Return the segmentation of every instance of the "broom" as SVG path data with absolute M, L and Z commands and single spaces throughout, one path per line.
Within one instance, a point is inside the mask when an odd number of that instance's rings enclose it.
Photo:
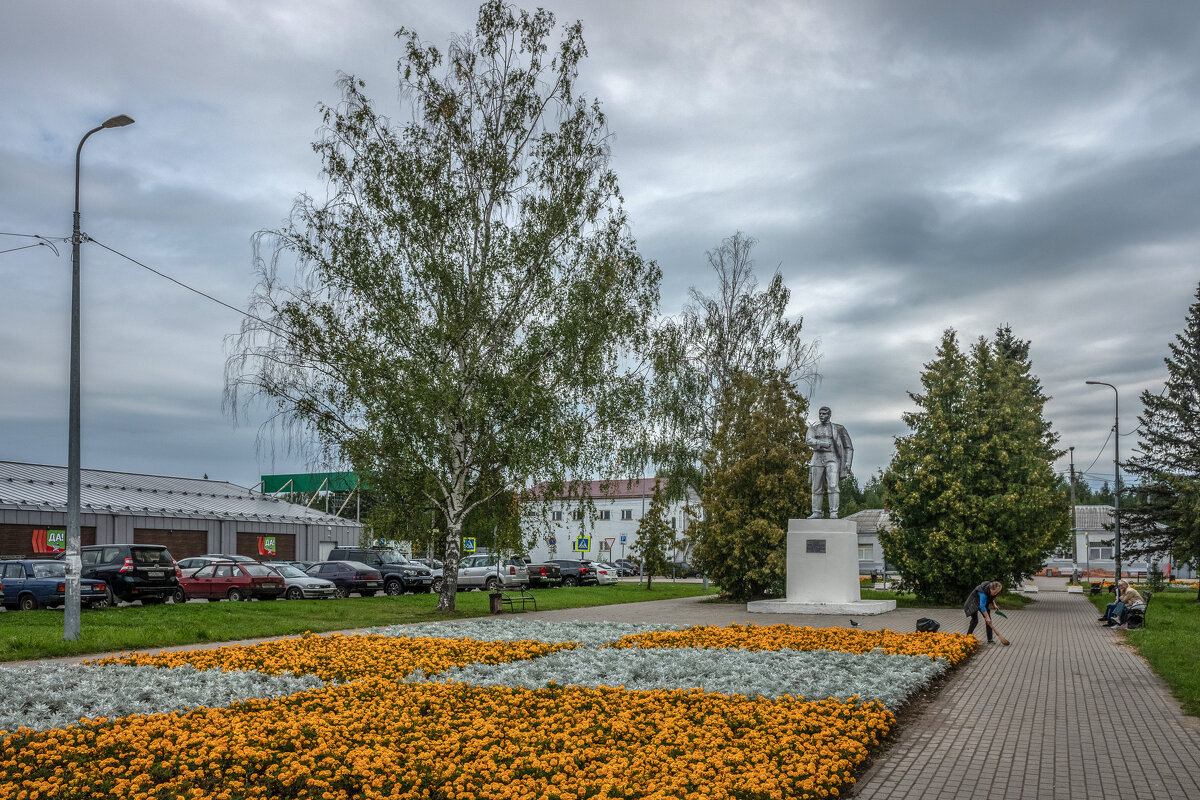
M 989 620 L 988 623 L 988 627 L 990 628 L 1002 645 L 1009 646 L 1010 642 L 1001 634 L 999 632 Z

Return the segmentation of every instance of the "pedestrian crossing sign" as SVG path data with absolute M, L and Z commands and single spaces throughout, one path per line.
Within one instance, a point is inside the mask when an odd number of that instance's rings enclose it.
M 590 537 L 584 536 L 580 536 L 574 540 L 573 550 L 576 552 L 590 552 L 591 546 L 590 541 Z
M 463 549 L 464 553 L 474 553 L 476 549 L 476 539 L 473 537 L 463 537 Z

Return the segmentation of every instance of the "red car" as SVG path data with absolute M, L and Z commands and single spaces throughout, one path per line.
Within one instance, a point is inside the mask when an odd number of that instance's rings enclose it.
M 259 563 L 212 563 L 201 568 L 189 577 L 181 577 L 178 581 L 186 599 L 199 598 L 215 601 L 225 598 L 234 602 L 254 598 L 265 600 L 273 600 L 281 596 L 285 590 L 285 579 L 271 568 Z

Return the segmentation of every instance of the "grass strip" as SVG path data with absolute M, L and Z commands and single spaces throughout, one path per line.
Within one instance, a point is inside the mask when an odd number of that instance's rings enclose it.
M 194 603 L 153 606 L 124 606 L 97 611 L 84 610 L 79 641 L 63 641 L 63 611 L 0 612 L 0 662 L 159 648 L 171 646 L 355 629 L 368 627 L 489 616 L 486 592 L 464 592 L 457 595 L 455 613 L 436 612 L 437 595 L 431 594 L 321 600 Z M 699 583 L 655 583 L 650 590 L 631 582 L 609 586 L 535 590 L 539 610 L 554 610 L 708 595 Z
M 1196 670 L 1196 654 L 1200 641 L 1200 605 L 1197 601 L 1195 589 L 1171 589 L 1154 593 L 1148 605 L 1145 628 L 1121 632 L 1170 687 L 1186 713 L 1193 716 L 1200 716 L 1200 670 Z M 1087 596 L 1100 612 L 1104 611 L 1106 604 L 1112 600 L 1111 592 Z

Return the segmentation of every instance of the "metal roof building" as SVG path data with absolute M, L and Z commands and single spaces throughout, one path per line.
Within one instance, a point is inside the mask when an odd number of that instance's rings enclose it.
M 357 545 L 362 530 L 359 523 L 262 494 L 229 482 L 84 469 L 81 473 L 81 539 L 83 544 L 140 543 L 166 545 L 176 559 L 207 553 L 233 553 L 265 558 L 317 560 L 334 547 Z M 0 557 L 53 552 L 66 523 L 67 468 L 63 467 L 0 461 Z

